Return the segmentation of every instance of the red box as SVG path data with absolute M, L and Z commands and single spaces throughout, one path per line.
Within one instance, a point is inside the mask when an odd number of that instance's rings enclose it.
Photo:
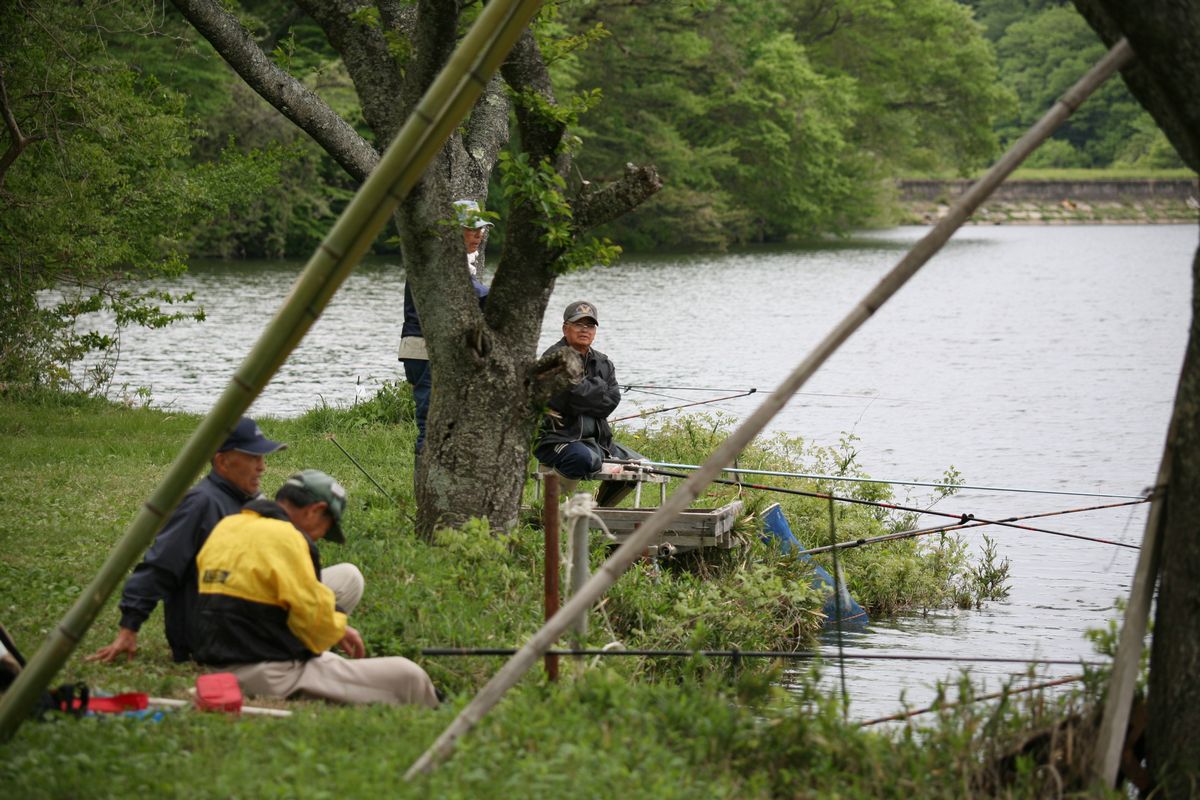
M 199 710 L 239 713 L 243 705 L 243 695 L 237 680 L 233 674 L 228 672 L 199 675 L 196 680 L 196 688 L 195 705 Z

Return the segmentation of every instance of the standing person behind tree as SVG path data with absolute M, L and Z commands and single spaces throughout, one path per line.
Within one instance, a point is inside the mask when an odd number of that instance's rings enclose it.
M 275 503 L 264 499 L 252 501 L 238 514 L 218 523 L 197 558 L 199 586 L 197 661 L 231 670 L 247 694 L 286 698 L 298 694 L 336 702 L 438 705 L 437 695 L 427 674 L 417 664 L 403 657 L 362 658 L 365 648 L 361 637 L 335 605 L 334 593 L 321 582 L 321 567 L 315 543 L 324 538 L 344 543 L 341 523 L 346 504 L 346 491 L 330 476 L 314 469 L 292 475 L 275 495 Z M 343 659 L 328 650 L 337 644 L 351 659 Z
M 553 468 L 564 478 L 563 493 L 572 491 L 579 480 L 599 471 L 605 457 L 624 459 L 640 459 L 639 454 L 614 442 L 607 418 L 620 404 L 621 394 L 612 362 L 606 355 L 592 348 L 598 325 L 598 313 L 594 304 L 584 301 L 574 301 L 566 307 L 563 317 L 563 338 L 546 350 L 542 357 L 560 348 L 569 347 L 580 355 L 584 362 L 584 377 L 577 385 L 550 398 L 534 453 L 540 463 Z
M 191 639 L 197 593 L 195 557 L 215 525 L 225 516 L 238 513 L 244 504 L 259 494 L 266 455 L 285 448 L 284 444 L 267 439 L 253 419 L 243 416 L 213 457 L 209 474 L 188 492 L 158 534 L 143 559 L 126 581 L 119 606 L 121 613 L 119 633 L 113 642 L 90 655 L 86 660 L 110 662 L 123 655 L 131 661 L 137 652 L 137 634 L 160 600 L 163 604 L 166 635 L 175 662 L 187 661 L 192 653 Z
M 423 452 L 432 381 L 427 352 L 417 312 L 410 288 L 406 281 L 404 293 L 404 316 L 399 358 L 403 365 L 406 380 L 412 388 L 418 432 L 414 450 L 417 457 Z M 493 224 L 482 216 L 482 212 L 475 201 L 463 199 L 454 202 L 455 216 L 461 228 L 466 251 L 466 262 L 473 288 L 482 306 L 489 290 L 478 278 L 477 262 L 482 252 L 487 231 Z

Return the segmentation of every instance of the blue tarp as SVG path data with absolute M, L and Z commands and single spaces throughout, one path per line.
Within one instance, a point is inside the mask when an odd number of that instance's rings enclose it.
M 868 616 L 864 609 L 852 598 L 843 582 L 835 582 L 829 572 L 819 565 L 812 564 L 814 575 L 813 586 L 827 592 L 823 608 L 827 627 L 837 624 L 840 609 L 841 624 L 843 628 L 864 628 L 868 623 Z M 772 538 L 778 541 L 782 554 L 787 555 L 802 549 L 778 503 L 774 503 L 760 515 L 764 529 L 763 541 L 768 541 Z M 801 554 L 797 557 L 808 563 L 812 562 L 811 556 Z

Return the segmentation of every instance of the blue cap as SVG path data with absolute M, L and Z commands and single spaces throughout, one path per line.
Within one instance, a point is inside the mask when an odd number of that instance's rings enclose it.
M 254 455 L 265 455 L 286 448 L 286 444 L 276 442 L 265 437 L 255 421 L 248 417 L 242 417 L 218 450 L 219 453 L 234 450 Z

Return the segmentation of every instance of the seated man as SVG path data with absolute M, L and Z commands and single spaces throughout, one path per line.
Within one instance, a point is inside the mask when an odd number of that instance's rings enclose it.
M 622 399 L 613 364 L 607 356 L 591 347 L 599 323 L 595 305 L 585 301 L 575 301 L 564 310 L 563 338 L 546 350 L 542 357 L 560 348 L 570 347 L 580 354 L 584 362 L 584 377 L 577 385 L 550 398 L 534 454 L 540 463 L 555 469 L 564 479 L 562 489 L 564 493 L 572 491 L 579 480 L 599 471 L 604 458 L 639 459 L 640 455 L 612 441 L 612 432 L 607 419 Z
M 320 581 L 321 570 L 315 542 L 323 538 L 344 543 L 340 522 L 346 506 L 346 491 L 330 475 L 309 469 L 291 476 L 276 494 L 276 501 L 256 500 L 215 527 L 197 557 L 199 592 L 195 657 L 201 663 L 221 666 L 236 675 L 244 693 L 285 698 L 298 694 L 343 703 L 419 704 L 432 708 L 438 706 L 437 694 L 427 674 L 417 664 L 403 657 L 363 658 L 365 650 L 361 637 L 335 605 L 334 593 Z M 354 660 L 344 659 L 328 651 L 335 644 Z
M 224 517 L 238 512 L 246 502 L 259 494 L 266 455 L 285 448 L 284 444 L 267 439 L 252 418 L 242 417 L 212 459 L 210 473 L 188 492 L 157 535 L 141 562 L 126 581 L 119 606 L 121 613 L 119 632 L 113 642 L 88 656 L 89 661 L 111 662 L 121 656 L 132 661 L 137 651 L 137 637 L 141 626 L 161 600 L 163 604 L 166 635 L 175 662 L 191 659 L 191 636 L 196 599 L 195 557 L 215 525 Z

